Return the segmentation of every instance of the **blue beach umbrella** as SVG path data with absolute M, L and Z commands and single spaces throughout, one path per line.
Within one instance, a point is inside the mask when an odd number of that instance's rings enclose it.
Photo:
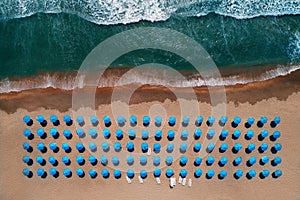
M 237 170 L 234 174 L 235 178 L 239 179 L 240 178 L 243 176 L 243 171 L 241 170 Z
M 249 140 L 253 138 L 254 136 L 254 131 L 250 130 L 248 130 L 245 136 L 246 139 Z
M 117 130 L 116 130 L 115 134 L 117 139 L 120 140 L 123 138 L 123 131 L 119 129 Z
M 144 179 L 147 177 L 147 171 L 145 170 L 141 170 L 140 172 L 140 176 L 143 180 Z
M 228 119 L 226 116 L 221 116 L 221 118 L 219 119 L 219 123 L 222 127 L 223 126 L 227 123 Z
M 183 126 L 187 126 L 189 124 L 190 120 L 190 118 L 186 116 L 184 116 L 182 120 L 182 124 Z
M 29 138 L 30 137 L 33 135 L 29 129 L 25 129 L 23 133 L 25 137 Z
M 130 139 L 134 139 L 136 136 L 136 131 L 134 129 L 130 129 L 128 132 L 128 134 Z
M 253 155 L 252 158 L 251 156 L 247 162 L 250 166 L 254 165 L 256 163 L 256 159 Z
M 93 152 L 95 152 L 97 149 L 97 147 L 95 143 L 94 142 L 90 142 L 92 143 L 89 143 L 89 149 Z
M 42 165 L 44 162 L 45 164 L 45 161 L 43 157 L 41 156 L 37 156 L 36 158 L 36 162 Z
M 57 124 L 59 121 L 57 116 L 55 115 L 51 115 L 50 117 L 50 121 L 54 124 L 52 125 L 57 125 Z
M 154 169 L 153 173 L 154 177 L 160 177 L 161 173 L 161 170 L 159 169 Z
M 38 143 L 37 145 L 37 149 L 42 152 L 43 151 L 44 151 L 46 147 L 45 147 L 44 143 L 40 142 L 42 143 Z
M 202 133 L 202 131 L 201 130 L 197 128 L 198 129 L 195 129 L 194 133 L 194 137 L 195 139 L 199 139 L 201 137 Z
M 95 178 L 97 175 L 97 171 L 93 169 L 92 168 L 89 172 L 89 174 L 91 178 Z
M 108 178 L 110 174 L 108 170 L 107 169 L 103 169 L 101 173 L 103 178 Z
M 119 152 L 121 149 L 121 143 L 120 142 L 116 142 L 115 141 L 114 146 L 115 151 Z
M 198 126 L 200 126 L 203 122 L 203 117 L 202 116 L 198 116 L 195 121 L 195 125 Z
M 280 138 L 281 135 L 279 131 L 275 131 L 275 133 L 274 131 L 271 137 L 272 140 L 274 141 L 279 138 Z
M 162 120 L 163 119 L 159 116 L 156 116 L 154 120 L 155 122 L 156 127 L 157 126 L 161 126 Z
M 105 126 L 109 126 L 111 124 L 111 120 L 109 116 L 105 116 L 103 117 L 103 121 L 105 125 Z
M 234 165 L 237 166 L 242 162 L 242 158 L 240 157 L 236 157 L 233 162 Z
M 153 165 L 156 166 L 160 165 L 160 157 L 159 156 L 155 156 L 153 159 Z
M 140 163 L 141 165 L 145 165 L 147 162 L 147 157 L 145 156 L 140 156 Z
M 145 142 L 144 141 L 141 145 L 142 152 L 147 152 L 148 150 L 148 144 Z
M 254 170 L 249 170 L 247 174 L 248 177 L 250 178 L 254 178 L 256 175 L 256 171 Z
M 215 160 L 213 156 L 208 156 L 206 162 L 208 166 L 209 164 L 209 166 L 213 164 Z
M 207 151 L 210 152 L 212 152 L 214 150 L 215 146 L 213 143 L 209 143 L 207 147 Z
M 134 171 L 129 169 L 127 172 L 127 177 L 132 179 L 134 176 Z
M 126 121 L 126 119 L 122 116 L 118 116 L 117 118 L 117 122 L 119 126 L 124 126 L 124 125 Z
M 262 140 L 268 136 L 268 131 L 266 130 L 262 130 L 259 136 L 260 140 Z
M 67 143 L 63 143 L 62 145 L 62 149 L 67 152 L 71 150 L 71 148 L 69 144 Z
M 49 148 L 53 151 L 57 151 L 58 147 L 57 147 L 56 143 L 52 142 L 49 144 Z
M 134 162 L 134 157 L 132 155 L 128 155 L 130 156 L 127 156 L 127 163 L 128 165 L 132 165 Z
M 175 136 L 175 132 L 173 130 L 169 130 L 167 134 L 168 134 L 167 138 L 168 136 L 168 140 L 173 140 Z
M 113 156 L 112 159 L 113 166 L 114 165 L 116 165 L 114 166 L 119 165 L 119 158 L 117 156 Z
M 24 163 L 28 164 L 28 163 L 32 162 L 32 159 L 28 156 L 23 156 L 23 159 L 22 159 Z
M 183 130 L 181 133 L 181 139 L 185 140 L 188 139 L 188 131 L 187 130 Z
M 137 117 L 133 115 L 132 116 L 131 115 L 129 119 L 131 126 L 135 126 L 137 123 Z
M 170 116 L 169 119 L 168 124 L 169 122 L 169 126 L 174 126 L 176 123 L 176 118 L 174 116 Z
M 77 123 L 81 126 L 84 125 L 85 121 L 84 123 L 84 120 L 83 116 L 78 116 L 76 119 Z
M 220 179 L 224 179 L 227 175 L 227 171 L 223 170 L 221 170 L 218 176 L 219 176 Z
M 66 165 L 69 165 L 70 164 L 70 160 L 67 156 L 63 156 L 62 158 L 62 162 Z
M 162 136 L 162 131 L 160 130 L 156 130 L 155 133 L 155 139 L 157 140 L 161 140 Z
M 153 146 L 153 151 L 156 153 L 160 152 L 161 146 L 159 143 L 155 143 Z
M 223 166 L 227 164 L 228 162 L 228 158 L 226 157 L 221 157 L 219 161 L 220 165 Z
M 70 125 L 72 123 L 72 119 L 69 115 L 65 115 L 63 119 L 64 122 L 68 125 Z
M 198 168 L 198 169 L 195 170 L 194 175 L 195 178 L 198 178 L 202 176 L 202 170 Z
M 194 147 L 194 151 L 197 152 L 199 152 L 201 149 L 202 145 L 199 143 L 195 143 Z
M 187 149 L 188 145 L 186 143 L 182 143 L 180 146 L 180 151 L 181 153 L 185 153 Z
M 55 128 L 51 128 L 50 131 L 50 135 L 54 138 L 58 138 L 59 135 L 57 129 Z
M 68 178 L 71 177 L 72 173 L 70 169 L 69 168 L 65 168 L 63 171 L 64 176 Z
M 27 115 L 23 117 L 23 122 L 27 124 L 27 125 L 31 123 L 32 123 L 32 118 L 31 120 L 30 116 Z
M 209 116 L 207 120 L 207 124 L 208 126 L 212 126 L 215 121 L 215 118 L 213 116 Z
M 85 174 L 83 170 L 84 169 L 78 168 L 76 171 L 77 176 L 80 177 L 84 177 Z
M 45 174 L 46 173 L 44 169 L 40 168 L 37 170 L 37 174 L 39 177 L 43 177 Z
M 54 177 L 57 176 L 58 173 L 56 169 L 54 168 L 52 168 L 49 170 L 49 174 Z
M 108 164 L 108 160 L 106 156 L 100 156 L 100 160 L 101 164 L 105 166 L 106 165 Z
M 169 153 L 173 151 L 174 147 L 174 144 L 170 143 L 167 145 L 167 152 L 169 152 Z
M 99 122 L 97 117 L 95 116 L 91 116 L 90 118 L 91 124 L 95 126 L 98 125 Z
M 64 135 L 66 139 L 71 139 L 72 137 L 71 131 L 69 130 L 65 130 L 63 131 L 63 135 Z
M 48 158 L 48 162 L 53 165 L 56 165 L 57 163 L 57 161 L 55 157 L 51 156 Z
M 142 138 L 143 140 L 147 140 L 149 137 L 149 131 L 147 130 L 142 130 Z
M 262 156 L 260 160 L 261 165 L 264 165 L 268 163 L 269 161 L 269 157 L 267 156 Z
M 42 138 L 45 136 L 45 132 L 44 129 L 40 128 L 37 130 L 37 135 Z
M 166 170 L 166 176 L 169 178 L 173 176 L 174 175 L 174 171 L 173 170 L 169 168 L 169 169 Z
M 194 161 L 194 165 L 197 166 L 199 166 L 202 162 L 202 158 L 200 157 L 196 157 Z
M 276 125 L 278 125 L 279 124 L 281 120 L 279 116 L 276 116 L 273 120 Z
M 185 166 L 187 164 L 188 160 L 188 158 L 186 156 L 182 156 L 180 159 L 180 164 L 181 166 Z
M 29 150 L 32 148 L 29 143 L 25 142 L 23 144 L 23 148 L 28 151 Z
M 262 152 L 265 152 L 268 148 L 268 144 L 266 143 L 262 143 L 260 147 L 259 146 L 259 150 Z
M 166 163 L 166 165 L 170 166 L 171 165 L 173 161 L 173 157 L 171 156 L 167 156 L 165 161 Z
M 44 116 L 40 115 L 38 115 L 36 119 L 41 125 L 45 120 Z
M 270 173 L 269 170 L 265 169 L 264 171 L 263 169 L 261 173 L 260 173 L 263 178 L 264 178 L 268 177 Z
M 143 124 L 144 126 L 148 126 L 150 123 L 150 117 L 148 116 L 144 116 L 143 119 Z
M 242 144 L 240 143 L 235 143 L 233 147 L 234 152 L 237 152 L 241 150 L 242 148 Z
M 215 173 L 214 170 L 208 170 L 206 174 L 207 178 L 210 179 L 214 176 Z
M 110 130 L 108 129 L 104 129 L 102 133 L 103 133 L 103 135 L 106 139 L 110 137 L 111 135 Z
M 251 117 L 249 118 L 248 118 L 247 122 L 250 126 L 254 124 L 255 120 L 255 119 Z
M 207 133 L 207 137 L 209 138 L 213 138 L 215 134 L 215 133 L 214 129 L 209 129 Z
M 93 165 L 95 165 L 97 162 L 97 158 L 95 156 L 91 155 L 90 157 L 89 155 L 89 162 Z
M 273 173 L 273 177 L 276 178 L 280 177 L 281 175 L 282 177 L 282 171 L 280 170 L 275 170 Z
M 272 161 L 272 165 L 275 166 L 279 165 L 282 161 L 282 159 L 281 158 L 277 156 L 278 157 L 275 157 Z
M 219 149 L 222 154 L 224 152 L 227 151 L 228 147 L 228 144 L 226 143 L 224 143 L 220 145 L 220 149 Z
M 222 130 L 220 135 L 220 139 L 223 140 L 225 140 L 227 138 L 228 134 L 228 130 Z
M 85 164 L 85 160 L 83 156 L 77 156 L 76 158 L 76 162 L 80 165 L 81 165 Z
M 77 143 L 76 145 L 76 149 L 80 152 L 84 151 L 85 148 L 83 144 L 81 143 Z
M 237 117 L 234 117 L 233 122 L 233 127 L 237 127 L 240 123 L 241 122 L 241 118 L 239 116 L 235 116 Z
M 130 152 L 134 151 L 134 143 L 132 142 L 128 142 L 126 145 L 127 150 Z
M 247 146 L 247 151 L 250 153 L 255 150 L 255 144 L 251 143 Z
M 179 175 L 183 178 L 185 178 L 187 176 L 188 172 L 186 169 L 181 169 L 180 174 Z
M 108 143 L 107 142 L 103 142 L 101 146 L 102 146 L 102 150 L 105 152 L 109 151 L 109 147 L 110 148 Z
M 233 139 L 238 139 L 240 137 L 241 133 L 241 131 L 239 130 L 235 130 L 233 133 Z
M 115 171 L 114 169 L 114 176 L 117 180 L 118 179 L 121 177 L 121 171 L 116 169 Z
M 82 128 L 78 128 L 76 131 L 76 134 L 80 137 L 78 138 L 83 138 L 85 135 L 85 133 L 83 129 Z
M 272 148 L 272 152 L 276 153 L 282 149 L 282 145 L 280 143 L 276 143 Z
M 93 128 L 89 130 L 89 134 L 92 138 L 96 138 L 98 134 L 97 135 L 97 130 Z
M 266 116 L 262 116 L 260 119 L 260 121 L 262 124 L 266 124 L 268 120 L 268 119 Z

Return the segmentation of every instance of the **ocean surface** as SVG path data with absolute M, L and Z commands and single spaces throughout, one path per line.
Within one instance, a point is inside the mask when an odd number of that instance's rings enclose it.
M 169 28 L 185 34 L 201 44 L 211 56 L 224 76 L 222 81 L 227 85 L 244 84 L 249 82 L 265 80 L 286 75 L 300 68 L 300 0 L 194 0 L 190 1 L 182 0 L 165 1 L 155 0 L 99 0 L 1 0 L 0 5 L 0 93 L 25 90 L 33 88 L 42 88 L 51 87 L 69 90 L 73 88 L 76 72 L 89 52 L 105 39 L 123 31 L 141 27 L 158 27 Z M 193 67 L 182 58 L 166 51 L 151 49 L 144 49 L 135 51 L 122 56 L 112 63 L 112 68 L 133 67 L 148 63 L 159 63 L 170 66 L 176 70 L 193 72 Z M 177 87 L 190 87 L 208 85 L 219 85 L 220 79 L 212 77 L 209 81 L 204 81 L 198 76 L 191 77 L 185 82 L 169 82 L 163 78 L 157 79 L 149 74 L 132 74 L 132 78 L 121 84 L 141 83 L 157 85 L 167 85 Z M 117 77 L 112 75 L 100 80 L 99 87 L 113 86 Z

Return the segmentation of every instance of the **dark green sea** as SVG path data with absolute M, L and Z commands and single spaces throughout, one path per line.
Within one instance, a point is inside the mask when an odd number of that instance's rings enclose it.
M 112 36 L 123 31 L 141 27 L 156 27 L 169 28 L 185 34 L 193 39 L 203 46 L 220 69 L 229 69 L 235 76 L 242 68 L 243 74 L 230 78 L 230 73 L 226 79 L 227 85 L 268 79 L 287 74 L 300 68 L 300 1 L 260 1 L 260 3 L 239 1 L 192 1 L 188 4 L 180 1 L 168 1 L 164 3 L 153 1 L 155 4 L 147 4 L 143 1 L 115 1 L 119 4 L 111 4 L 100 1 L 61 1 L 57 0 L 41 1 L 24 1 L 23 3 L 4 0 L 0 5 L 0 93 L 34 88 L 53 87 L 65 89 L 72 89 L 72 81 L 69 74 L 74 74 L 90 51 L 100 43 Z M 193 70 L 192 66 L 182 58 L 169 52 L 155 49 L 144 49 L 131 52 L 120 57 L 112 63 L 112 67 L 133 67 L 148 63 L 160 63 L 171 67 L 179 71 Z M 201 86 L 202 82 L 193 80 L 188 86 Z M 212 80 L 206 84 L 217 85 L 216 80 Z M 140 82 L 147 83 L 146 78 L 141 76 Z M 184 87 L 178 83 L 177 87 Z M 255 71 L 255 78 L 252 77 Z M 157 84 L 161 84 L 158 79 Z M 105 82 L 100 85 L 105 86 Z

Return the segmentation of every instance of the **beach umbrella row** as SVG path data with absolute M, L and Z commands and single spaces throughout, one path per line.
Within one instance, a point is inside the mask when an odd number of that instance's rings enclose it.
M 44 178 L 48 177 L 47 176 L 47 171 L 40 167 L 36 172 L 37 176 Z M 262 180 L 266 178 L 271 174 L 269 170 L 265 169 L 259 172 L 259 176 Z M 254 178 L 257 174 L 256 170 L 251 169 L 245 173 L 246 177 L 250 179 Z M 49 174 L 55 178 L 59 177 L 59 171 L 55 168 L 49 168 Z M 71 178 L 73 175 L 72 171 L 68 168 L 64 168 L 62 172 L 63 175 L 68 178 Z M 241 169 L 234 171 L 233 176 L 234 178 L 239 179 L 245 174 Z M 77 168 L 75 172 L 78 177 L 81 178 L 85 177 L 85 171 L 81 168 Z M 101 176 L 106 179 L 110 177 L 110 171 L 107 169 L 101 169 Z M 214 170 L 210 169 L 206 173 L 205 175 L 207 179 L 212 179 L 216 174 Z M 34 176 L 31 170 L 25 167 L 22 172 L 24 176 L 30 177 Z M 218 179 L 223 179 L 228 176 L 228 172 L 225 170 L 221 170 L 218 174 Z M 98 176 L 98 172 L 94 169 L 89 169 L 88 173 L 91 178 L 95 178 Z M 116 168 L 113 172 L 114 178 L 118 179 L 122 177 L 122 172 Z M 128 178 L 132 179 L 135 175 L 135 170 L 129 169 L 125 174 Z M 167 178 L 174 176 L 174 170 L 169 168 L 164 172 Z M 186 178 L 188 174 L 188 170 L 182 168 L 179 173 L 179 177 Z M 194 172 L 194 178 L 200 178 L 203 174 L 202 170 L 198 168 Z M 138 172 L 140 176 L 143 180 L 148 177 L 148 173 L 145 169 Z M 277 169 L 277 170 L 273 171 L 272 176 L 274 178 L 278 178 L 282 175 L 282 171 Z M 161 169 L 154 169 L 153 174 L 155 178 L 161 176 Z
M 262 116 L 257 122 L 257 126 L 261 128 L 268 122 L 268 118 L 266 116 Z M 47 121 L 43 115 L 38 115 L 35 120 L 43 126 L 47 126 Z M 121 127 L 124 126 L 127 121 L 125 117 L 119 115 L 116 119 L 117 124 Z M 242 120 L 240 116 L 235 116 L 232 122 L 231 121 L 231 126 L 235 128 L 240 124 Z M 55 115 L 51 115 L 49 119 L 51 123 L 56 126 L 60 125 L 59 118 Z M 190 117 L 186 116 L 183 116 L 180 124 L 184 127 L 188 126 L 190 122 Z M 23 117 L 23 122 L 29 126 L 33 125 L 33 121 L 30 116 L 27 115 Z M 64 115 L 63 121 L 69 126 L 73 124 L 73 121 L 70 115 Z M 277 126 L 281 120 L 279 116 L 276 116 L 271 122 L 270 126 L 273 128 Z M 143 126 L 149 126 L 151 121 L 150 116 L 143 116 L 142 120 Z M 225 126 L 229 119 L 225 116 L 221 116 L 218 121 L 220 126 Z M 255 120 L 253 117 L 249 117 L 245 123 L 245 127 L 248 128 L 252 126 L 255 122 Z M 89 120 L 93 126 L 97 126 L 100 122 L 96 116 L 91 116 Z M 214 116 L 209 116 L 206 122 L 207 126 L 213 126 L 216 120 Z M 80 127 L 85 125 L 85 120 L 83 116 L 77 116 L 76 121 Z M 135 126 L 137 123 L 137 117 L 133 115 L 129 117 L 129 121 L 131 126 Z M 112 122 L 109 116 L 103 116 L 103 122 L 108 128 Z M 195 125 L 200 127 L 203 122 L 204 118 L 202 116 L 198 116 L 195 120 Z M 154 122 L 157 127 L 161 126 L 162 121 L 162 117 L 158 116 L 154 117 Z M 169 126 L 176 126 L 176 117 L 170 116 L 168 119 Z
M 259 164 L 263 166 L 267 164 L 271 159 L 267 156 L 263 156 L 258 159 L 253 156 L 246 160 L 246 165 L 249 167 L 253 166 L 259 159 Z M 217 162 L 220 167 L 224 167 L 229 161 L 228 157 L 223 156 Z M 97 165 L 98 159 L 94 155 L 90 155 L 87 160 L 92 166 Z M 79 165 L 85 165 L 86 161 L 84 157 L 79 154 L 76 158 L 76 163 Z M 278 156 L 277 156 L 271 160 L 271 165 L 276 166 L 280 164 L 283 160 Z M 105 156 L 99 156 L 99 161 L 104 167 L 109 163 L 109 159 Z M 43 167 L 46 163 L 46 159 L 42 156 L 37 156 L 35 160 L 39 164 Z M 209 155 L 206 159 L 206 165 L 209 166 L 213 165 L 215 162 L 215 157 Z M 48 161 L 52 166 L 57 166 L 59 162 L 54 156 L 48 157 Z M 29 165 L 33 165 L 33 159 L 29 156 L 25 155 L 27 156 L 23 156 L 23 162 Z M 148 157 L 143 155 L 139 157 L 139 161 L 140 165 L 146 165 L 148 162 Z M 180 166 L 186 166 L 189 160 L 186 156 L 182 156 L 179 160 Z M 232 165 L 239 166 L 242 162 L 243 158 L 239 156 L 233 159 Z M 68 166 L 72 163 L 68 156 L 62 156 L 61 162 Z M 166 156 L 164 163 L 169 166 L 173 164 L 173 160 L 174 160 L 172 156 Z M 121 163 L 117 156 L 113 156 L 111 159 L 111 163 L 115 166 L 117 166 Z M 155 156 L 152 160 L 154 166 L 158 166 L 161 164 L 161 160 L 159 156 Z M 128 165 L 134 165 L 134 158 L 131 154 L 126 157 L 126 161 Z M 200 166 L 202 162 L 202 158 L 197 156 L 194 160 L 194 166 Z

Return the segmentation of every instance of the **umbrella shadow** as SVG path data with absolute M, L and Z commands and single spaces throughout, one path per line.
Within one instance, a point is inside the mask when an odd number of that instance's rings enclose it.
M 155 122 L 155 126 L 157 127 L 161 127 L 161 123 L 159 123 Z
M 106 123 L 105 122 L 105 127 L 109 127 L 113 124 L 110 122 Z
M 271 121 L 270 126 L 272 128 L 274 128 L 278 125 L 273 121 Z
M 42 127 L 46 127 L 47 125 L 47 121 L 45 119 L 42 123 L 41 121 L 40 124 Z
M 72 119 L 68 122 L 66 122 L 66 125 L 69 126 L 73 125 L 73 120 Z
M 57 121 L 53 122 L 54 127 L 55 126 L 59 126 L 60 125 L 60 121 L 59 120 L 55 120 Z
M 231 125 L 233 128 L 237 128 L 238 124 L 237 124 L 233 121 L 231 124 Z
M 257 123 L 257 127 L 261 128 L 265 125 L 260 121 L 258 121 Z
M 25 124 L 28 126 L 32 126 L 33 124 L 33 120 L 31 118 L 30 121 L 27 123 Z
M 33 173 L 30 171 L 28 175 L 26 177 L 28 178 L 32 178 L 33 177 Z
M 244 125 L 244 127 L 248 129 L 249 128 L 251 127 L 251 123 L 250 125 L 247 121 Z

